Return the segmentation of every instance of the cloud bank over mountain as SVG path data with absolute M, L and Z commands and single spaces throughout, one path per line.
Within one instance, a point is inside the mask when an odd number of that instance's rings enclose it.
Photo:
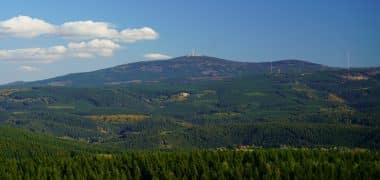
M 50 63 L 64 58 L 71 57 L 86 59 L 98 57 L 109 57 L 113 56 L 114 52 L 122 47 L 122 44 L 146 40 L 154 40 L 158 39 L 159 35 L 155 30 L 149 27 L 135 28 L 127 28 L 119 30 L 114 27 L 111 23 L 88 20 L 84 21 L 72 21 L 57 25 L 48 22 L 44 20 L 27 16 L 18 16 L 0 22 L 0 38 L 5 37 L 34 39 L 43 36 L 50 36 L 59 38 L 64 41 L 68 41 L 67 45 L 59 45 L 47 47 L 37 47 L 14 49 L 0 49 L 0 60 L 6 60 L 16 62 L 25 62 L 25 61 L 37 63 Z M 158 57 L 150 56 L 150 59 L 154 59 Z
M 8 36 L 22 38 L 32 38 L 44 35 L 55 35 L 72 40 L 82 40 L 98 38 L 109 39 L 114 41 L 127 42 L 134 42 L 144 40 L 154 40 L 158 38 L 159 34 L 153 29 L 149 27 L 135 28 L 128 28 L 120 30 L 115 29 L 111 23 L 105 22 L 99 22 L 90 20 L 82 21 L 76 21 L 66 22 L 60 25 L 55 25 L 38 18 L 34 18 L 27 16 L 17 16 L 4 21 L 0 21 L 0 36 Z

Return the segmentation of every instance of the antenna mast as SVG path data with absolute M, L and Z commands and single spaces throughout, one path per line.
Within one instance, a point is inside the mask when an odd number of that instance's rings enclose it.
M 273 71 L 273 64 L 272 66 L 273 61 L 271 61 L 270 66 L 270 71 L 271 75 Z
M 347 66 L 348 72 L 350 69 L 350 64 L 351 66 L 350 62 L 351 64 L 350 60 L 351 62 L 350 52 L 348 51 L 346 55 L 347 61 Z

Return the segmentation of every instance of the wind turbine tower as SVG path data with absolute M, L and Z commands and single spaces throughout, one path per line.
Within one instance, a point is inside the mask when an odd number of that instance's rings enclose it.
M 349 50 L 346 54 L 347 66 L 348 73 L 350 73 L 351 60 L 351 56 Z
M 273 61 L 271 61 L 270 66 L 270 74 L 272 74 L 273 70 Z

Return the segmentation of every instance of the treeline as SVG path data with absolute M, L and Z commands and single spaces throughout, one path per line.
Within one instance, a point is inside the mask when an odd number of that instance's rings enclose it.
M 295 149 L 254 149 L 256 150 L 238 151 L 207 151 L 185 152 L 133 152 L 121 155 L 105 154 L 79 155 L 71 157 L 63 157 L 37 156 L 18 160 L 6 158 L 0 158 L 0 179 L 104 179 L 346 179 L 380 179 L 380 157 L 378 152 L 357 151 L 317 150 Z

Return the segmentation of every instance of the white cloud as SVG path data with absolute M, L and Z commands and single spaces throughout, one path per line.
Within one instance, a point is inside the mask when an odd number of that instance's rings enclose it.
M 118 35 L 118 31 L 114 29 L 112 29 L 110 24 L 108 23 L 103 22 L 83 21 L 76 21 L 74 22 L 67 22 L 61 25 L 59 29 L 62 36 L 72 38 L 80 38 L 84 39 L 91 38 L 112 38 L 117 36 Z
M 173 57 L 167 55 L 156 53 L 151 53 L 149 54 L 145 54 L 144 57 L 148 59 L 154 60 L 158 60 L 169 59 Z
M 111 24 L 105 22 L 83 21 L 76 21 L 72 22 L 67 22 L 59 27 L 59 34 L 65 38 L 76 39 L 86 39 L 101 38 L 110 39 L 115 41 L 128 42 L 134 42 L 144 40 L 154 40 L 159 37 L 158 33 L 151 28 L 147 27 L 132 29 L 125 29 L 119 32 L 119 31 L 113 28 Z
M 74 43 L 70 43 L 68 44 L 68 48 L 72 56 L 82 58 L 91 58 L 97 56 L 109 57 L 113 55 L 114 51 L 115 50 L 120 48 L 120 45 L 110 40 L 102 40 L 96 39 L 88 42 Z
M 153 40 L 158 38 L 159 34 L 153 29 L 149 27 L 135 28 L 127 28 L 122 30 L 118 30 L 111 24 L 106 22 L 86 21 L 76 21 L 66 22 L 60 25 L 51 24 L 43 20 L 26 16 L 18 16 L 0 22 L 0 37 L 14 37 L 31 38 L 43 35 L 53 35 L 67 39 L 71 41 L 67 46 L 55 46 L 43 48 L 39 47 L 35 48 L 29 48 L 6 50 L 0 50 L 0 60 L 7 60 L 15 62 L 22 62 L 24 61 L 40 63 L 49 63 L 68 57 L 82 58 L 107 57 L 113 56 L 115 50 L 119 49 L 120 45 L 117 43 L 130 42 L 134 42 L 144 40 Z M 157 54 L 153 54 L 146 56 L 151 59 L 162 59 L 169 58 L 169 56 Z
M 87 40 L 99 38 L 102 39 L 107 39 L 120 42 L 134 42 L 142 40 L 154 40 L 158 38 L 159 34 L 153 29 L 149 27 L 138 28 L 132 29 L 129 28 L 121 30 L 120 31 L 114 28 L 110 23 L 104 22 L 98 22 L 89 20 L 87 21 L 78 21 L 66 22 L 61 25 L 55 25 L 48 23 L 43 20 L 26 16 L 18 16 L 4 21 L 0 21 L 0 35 L 4 36 L 25 37 L 29 38 L 38 36 L 46 34 L 55 34 L 60 36 L 64 38 L 68 38 L 71 40 Z
M 39 19 L 33 18 L 26 16 L 19 16 L 11 18 L 5 21 L 0 21 L 0 35 L 3 36 L 10 36 L 21 37 L 30 38 L 41 35 L 46 34 L 52 34 L 56 33 L 56 28 L 55 26 L 44 21 Z
M 0 51 L 0 58 L 5 58 L 9 56 L 9 53 L 6 51 Z
M 114 51 L 121 46 L 110 40 L 96 39 L 88 42 L 72 43 L 68 43 L 67 47 L 63 46 L 56 46 L 45 48 L 31 48 L 8 50 L 0 50 L 0 60 L 19 61 L 25 62 L 25 61 L 29 62 L 42 63 L 50 63 L 61 59 L 66 57 L 87 58 L 92 58 L 100 56 L 105 57 L 109 57 L 113 55 Z
M 129 42 L 133 42 L 141 40 L 154 40 L 158 38 L 159 36 L 157 32 L 155 32 L 152 28 L 146 27 L 142 27 L 144 28 L 136 29 L 126 29 L 120 32 L 120 34 L 118 38 L 116 39 L 123 41 Z
M 5 59 L 19 61 L 26 61 L 45 62 L 49 62 L 54 61 L 63 57 L 67 51 L 66 47 L 62 46 L 52 46 L 54 47 L 44 48 L 26 48 L 22 49 L 4 50 L 0 50 L 0 55 L 0 59 Z M 2 57 L 1 55 L 2 53 L 3 55 Z
M 23 72 L 35 72 L 39 71 L 39 69 L 31 66 L 20 66 L 18 69 Z

